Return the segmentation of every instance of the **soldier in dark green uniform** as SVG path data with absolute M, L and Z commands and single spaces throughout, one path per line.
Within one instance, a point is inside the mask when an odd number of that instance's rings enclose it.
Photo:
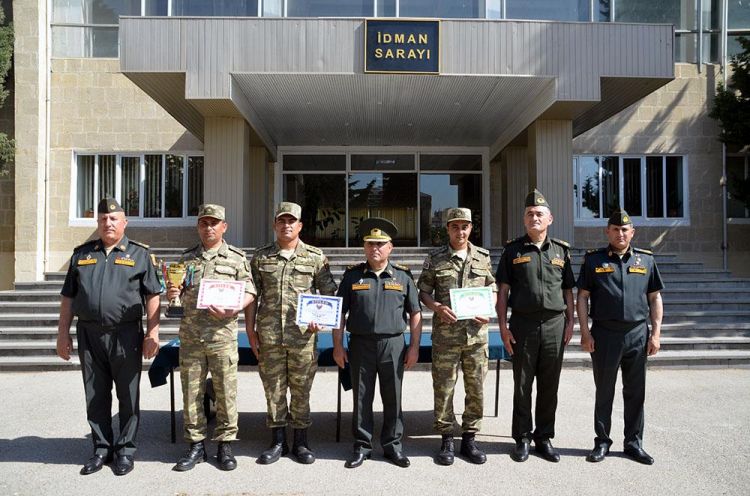
M 512 435 L 517 444 L 511 456 L 514 461 L 522 462 L 528 459 L 530 444 L 534 440 L 537 453 L 548 461 L 557 462 L 561 458 L 550 442 L 554 435 L 557 395 L 564 348 L 572 337 L 574 310 L 572 289 L 575 283 L 567 242 L 548 237 L 547 232 L 553 218 L 547 201 L 539 191 L 534 190 L 527 195 L 525 203 L 524 222 L 527 234 L 507 243 L 499 264 L 496 279 L 500 285 L 497 310 L 502 339 L 507 350 L 512 356 L 514 388 Z M 536 428 L 532 433 L 533 423 L 531 406 L 533 380 L 537 380 L 536 415 Z M 513 308 L 509 326 L 507 322 L 507 307 Z
M 624 454 L 641 463 L 651 465 L 654 460 L 642 448 L 644 420 L 645 381 L 647 357 L 656 354 L 660 347 L 660 334 L 663 309 L 660 292 L 664 286 L 651 251 L 632 247 L 631 242 L 635 232 L 630 216 L 624 210 L 616 210 L 610 218 L 605 232 L 610 243 L 607 247 L 587 252 L 577 284 L 578 288 L 577 310 L 580 324 L 582 349 L 591 353 L 596 392 L 594 419 L 595 447 L 586 459 L 591 462 L 603 461 L 612 443 L 610 436 L 612 407 L 618 370 L 622 369 L 624 409 Z M 594 324 L 589 332 L 589 299 L 591 303 L 590 315 Z M 649 317 L 651 322 L 650 334 L 647 322 Z
M 68 361 L 72 352 L 72 339 L 69 332 L 73 317 L 78 316 L 76 332 L 86 399 L 88 421 L 91 427 L 95 453 L 80 470 L 85 475 L 97 472 L 116 455 L 114 470 L 115 475 L 125 475 L 134 468 L 133 456 L 136 449 L 135 441 L 139 420 L 139 384 L 143 358 L 151 358 L 159 352 L 159 295 L 162 288 L 157 274 L 156 263 L 147 246 L 129 239 L 124 234 L 127 221 L 123 210 L 115 199 L 107 198 L 98 203 L 97 230 L 99 237 L 76 248 L 72 256 L 61 293 L 62 297 L 57 338 L 57 355 Z M 112 386 L 114 382 L 119 404 L 119 437 L 114 439 L 111 418 Z M 144 314 L 144 306 L 147 317 L 147 331 L 144 335 L 141 321 Z
M 360 223 L 360 232 L 363 236 L 366 262 L 349 267 L 343 277 L 337 293 L 343 300 L 341 327 L 333 332 L 335 362 L 342 368 L 350 360 L 354 402 L 352 424 L 353 436 L 355 440 L 353 453 L 344 466 L 348 468 L 358 467 L 370 456 L 372 449 L 373 415 L 372 406 L 375 390 L 376 376 L 379 381 L 384 420 L 381 435 L 381 444 L 386 457 L 399 467 L 409 467 L 410 461 L 402 452 L 403 424 L 401 402 L 401 390 L 404 369 L 417 364 L 422 323 L 417 289 L 408 268 L 389 262 L 388 258 L 393 248 L 392 238 L 397 232 L 396 226 L 384 219 L 372 218 Z M 350 334 L 348 357 L 343 347 L 343 335 L 344 323 Z M 407 351 L 403 334 L 408 321 L 410 331 L 410 345 Z

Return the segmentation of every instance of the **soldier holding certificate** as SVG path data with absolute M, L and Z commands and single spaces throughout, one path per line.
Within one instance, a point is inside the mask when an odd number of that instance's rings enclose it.
M 476 316 L 470 320 L 458 320 L 450 301 L 450 290 L 456 288 L 481 287 L 491 287 L 493 291 L 493 307 L 496 300 L 496 287 L 488 251 L 469 242 L 472 229 L 471 210 L 464 208 L 452 208 L 447 211 L 446 223 L 449 239 L 449 244 L 431 251 L 424 263 L 423 269 L 417 285 L 422 303 L 434 312 L 432 335 L 432 371 L 434 394 L 434 428 L 442 437 L 442 444 L 436 460 L 441 465 L 451 465 L 454 460 L 454 448 L 453 435 L 455 416 L 453 410 L 453 400 L 459 366 L 461 367 L 466 394 L 464 411 L 462 417 L 462 440 L 460 453 L 473 463 L 484 464 L 487 456 L 475 445 L 475 434 L 480 430 L 484 404 L 483 383 L 488 367 L 488 317 Z
M 256 291 L 244 251 L 226 243 L 222 238 L 228 227 L 225 218 L 225 208 L 219 205 L 207 204 L 199 206 L 197 230 L 201 242 L 183 253 L 179 261 L 187 267 L 190 274 L 185 284 L 177 286 L 169 282 L 167 296 L 171 301 L 181 294 L 185 313 L 179 329 L 180 345 L 180 372 L 183 394 L 184 439 L 190 443 L 190 448 L 178 461 L 174 467 L 177 472 L 191 470 L 196 464 L 208 460 L 204 442 L 207 432 L 206 419 L 203 409 L 203 402 L 207 374 L 210 370 L 216 397 L 216 423 L 213 440 L 218 442 L 217 458 L 220 469 L 229 471 L 236 469 L 236 460 L 231 451 L 230 442 L 237 439 L 238 425 L 238 416 L 236 403 L 238 354 L 237 345 L 238 317 L 239 309 L 209 306 L 205 309 L 198 309 L 198 298 L 201 280 L 245 281 L 245 293 L 242 308 L 254 301 Z

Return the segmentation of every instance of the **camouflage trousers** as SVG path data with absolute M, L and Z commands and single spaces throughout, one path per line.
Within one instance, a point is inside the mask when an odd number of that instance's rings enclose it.
M 189 442 L 197 442 L 206 439 L 207 422 L 203 407 L 207 373 L 211 373 L 215 395 L 216 411 L 216 423 L 213 440 L 218 441 L 231 441 L 237 439 L 238 425 L 237 398 L 237 376 L 238 354 L 236 346 L 233 342 L 231 348 L 209 349 L 205 344 L 182 342 L 180 349 L 180 373 L 183 396 L 184 439 Z
M 432 352 L 432 372 L 434 395 L 434 430 L 442 434 L 452 434 L 455 420 L 453 401 L 459 365 L 463 374 L 463 378 L 465 393 L 465 405 L 462 417 L 462 432 L 476 432 L 480 431 L 484 405 L 483 384 L 488 368 L 488 345 L 484 343 L 470 345 L 433 345 Z
M 259 358 L 259 372 L 265 392 L 267 403 L 267 424 L 268 428 L 284 427 L 288 424 L 294 429 L 305 429 L 311 425 L 310 408 L 310 392 L 317 367 L 317 353 L 314 339 L 303 347 L 298 348 L 281 345 L 267 344 L 261 344 Z M 290 400 L 287 404 L 287 391 L 290 391 Z

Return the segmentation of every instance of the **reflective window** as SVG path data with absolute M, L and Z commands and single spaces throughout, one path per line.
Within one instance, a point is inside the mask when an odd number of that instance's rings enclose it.
M 200 156 L 190 156 L 188 159 L 188 189 L 187 216 L 197 216 L 199 207 L 203 200 L 203 183 L 204 157 Z
M 141 14 L 141 0 L 53 0 L 53 23 L 62 23 L 101 24 L 118 24 L 118 16 L 136 16 Z
M 455 18 L 485 18 L 485 4 L 484 0 L 400 0 L 399 5 L 399 17 Z
M 121 162 L 121 204 L 127 216 L 137 216 L 139 212 L 140 171 L 140 157 L 122 157 Z
M 750 29 L 750 2 L 747 0 L 728 0 L 728 29 Z
M 95 155 L 79 155 L 77 158 L 77 182 L 76 217 L 94 218 L 94 197 L 93 193 L 94 183 Z
M 596 218 L 600 217 L 599 188 L 599 157 L 590 157 L 584 156 L 577 159 L 578 167 L 578 180 L 575 191 L 579 191 L 580 199 L 578 205 L 578 218 Z
M 145 0 L 144 16 L 168 16 L 168 0 Z
M 378 0 L 377 4 L 377 8 L 376 17 L 395 17 L 396 13 L 396 0 Z
M 506 19 L 513 19 L 554 20 L 563 21 L 590 21 L 590 0 L 537 0 L 533 1 L 525 0 L 506 0 Z
M 326 170 L 330 171 L 339 170 L 344 171 L 346 168 L 346 159 L 345 155 L 284 155 L 283 164 L 284 171 L 316 171 Z
M 472 209 L 472 233 L 470 237 L 471 242 L 478 245 L 482 245 L 482 222 L 481 209 L 482 187 L 480 174 L 421 174 L 420 179 L 420 246 L 437 246 L 445 244 L 448 240 L 443 215 L 446 209 L 458 206 Z
M 177 16 L 241 16 L 254 17 L 258 15 L 258 0 L 172 0 L 172 15 Z
M 351 155 L 351 170 L 357 170 L 384 171 L 404 171 L 415 170 L 415 156 L 411 154 L 404 155 Z
M 303 241 L 320 247 L 346 246 L 346 176 L 342 174 L 285 174 L 283 198 L 287 201 L 291 201 L 302 206 L 302 218 L 303 226 L 301 234 Z
M 623 158 L 623 208 L 632 216 L 642 216 L 641 179 L 641 158 Z
M 615 22 L 660 23 L 673 24 L 676 29 L 692 29 L 697 28 L 695 0 L 616 0 L 615 5 Z
M 420 154 L 420 170 L 441 171 L 481 171 L 482 167 L 482 155 L 436 155 Z
M 727 215 L 731 218 L 746 218 L 750 217 L 750 202 L 747 196 L 750 189 L 750 181 L 745 156 L 727 156 L 726 162 L 727 174 Z M 742 200 L 744 195 L 745 201 Z M 743 188 L 745 192 L 743 196 Z
M 614 211 L 620 207 L 619 192 L 620 171 L 619 170 L 618 157 L 603 157 L 601 162 L 602 198 L 602 218 L 609 218 Z
M 292 17 L 372 17 L 374 10 L 374 0 L 287 0 L 287 16 Z
M 183 205 L 183 183 L 184 165 L 182 156 L 166 155 L 165 166 L 165 217 L 183 217 L 182 209 Z
M 349 205 L 349 246 L 358 246 L 362 244 L 358 231 L 358 227 L 362 220 L 371 217 L 382 217 L 388 219 L 395 224 L 399 231 L 393 242 L 397 244 L 417 246 L 417 173 L 361 173 L 349 175 L 348 185 Z

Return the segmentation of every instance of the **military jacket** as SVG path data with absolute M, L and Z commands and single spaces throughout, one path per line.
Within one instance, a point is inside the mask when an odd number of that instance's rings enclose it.
M 246 294 L 256 295 L 256 288 L 252 279 L 249 264 L 243 250 L 230 245 L 223 241 L 217 250 L 205 250 L 201 243 L 183 252 L 180 259 L 192 272 L 192 280 L 187 284 L 181 297 L 185 313 L 180 326 L 180 338 L 182 342 L 188 343 L 223 346 L 230 343 L 234 346 L 238 329 L 238 315 L 228 319 L 220 319 L 211 315 L 207 309 L 197 309 L 197 302 L 201 280 L 206 279 L 245 281 L 245 290 Z
M 480 287 L 490 286 L 493 291 L 497 291 L 492 269 L 489 251 L 469 243 L 465 261 L 457 256 L 453 256 L 449 245 L 438 248 L 430 252 L 425 261 L 417 285 L 419 290 L 432 295 L 437 302 L 450 307 L 450 289 L 457 288 Z M 434 344 L 455 345 L 470 345 L 478 343 L 486 343 L 488 339 L 488 325 L 482 325 L 470 320 L 461 320 L 451 324 L 442 322 L 439 318 L 434 318 L 432 326 L 432 340 Z
M 547 237 L 539 249 L 526 235 L 507 243 L 498 266 L 497 275 L 497 282 L 510 285 L 509 305 L 514 313 L 531 314 L 542 312 L 562 312 L 566 307 L 562 290 L 574 288 L 575 278 L 572 270 L 568 242 Z
M 306 244 L 300 240 L 289 261 L 279 254 L 280 248 L 277 241 L 258 249 L 252 259 L 251 268 L 258 290 L 259 300 L 256 321 L 256 327 L 262 344 L 281 344 L 289 346 L 304 346 L 314 339 L 314 333 L 307 332 L 307 326 L 300 327 L 296 323 L 298 295 L 319 293 L 325 295 L 334 295 L 337 287 L 330 270 L 328 260 L 320 249 Z
M 650 310 L 647 294 L 662 290 L 664 285 L 653 256 L 650 251 L 632 247 L 621 258 L 608 247 L 589 251 L 585 256 L 577 283 L 578 288 L 590 292 L 590 316 L 594 321 L 640 322 L 648 318 Z
M 151 256 L 148 246 L 130 240 L 125 235 L 107 256 L 103 243 L 99 240 L 94 240 L 79 246 L 74 250 L 61 292 L 62 295 L 73 299 L 73 313 L 82 321 L 96 322 L 101 325 L 108 326 L 140 320 L 144 314 L 145 296 L 161 293 L 161 285 L 155 265 L 155 259 Z
M 369 268 L 368 263 L 364 262 L 350 267 L 344 273 L 337 295 L 343 298 L 342 313 L 347 314 L 346 329 L 354 335 L 391 335 L 403 333 L 407 325 L 410 313 L 421 312 L 417 289 L 409 268 L 389 262 L 383 272 L 378 276 Z

